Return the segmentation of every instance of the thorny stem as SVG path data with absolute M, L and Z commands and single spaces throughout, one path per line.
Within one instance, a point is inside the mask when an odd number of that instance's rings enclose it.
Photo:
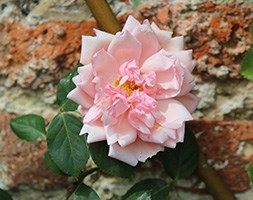
M 72 188 L 71 189 L 67 194 L 66 199 L 67 200 L 71 197 L 76 190 L 83 181 L 84 178 L 89 175 L 98 170 L 100 168 L 94 167 L 96 168 L 92 168 L 88 170 L 83 172 L 79 175 L 78 180 L 74 183 Z
M 204 181 L 208 190 L 215 200 L 234 200 L 236 199 L 234 195 L 227 187 L 213 168 L 207 163 L 207 159 L 205 157 L 202 152 L 200 152 L 199 161 L 197 171 L 197 173 L 202 180 L 203 181 Z M 121 31 L 121 28 L 118 21 L 117 20 L 106 0 L 86 0 L 87 4 L 96 20 L 99 27 L 105 31 L 115 34 L 116 32 Z

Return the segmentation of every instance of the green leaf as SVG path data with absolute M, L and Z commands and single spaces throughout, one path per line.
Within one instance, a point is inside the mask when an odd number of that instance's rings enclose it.
M 49 125 L 48 130 L 48 135 L 47 140 L 49 153 L 52 159 L 60 169 L 60 170 L 69 175 L 78 176 L 80 172 L 84 167 L 87 162 L 89 155 L 85 136 L 79 136 L 80 131 L 83 124 L 78 118 L 72 115 L 65 113 L 60 113 L 54 118 Z
M 12 198 L 9 193 L 4 190 L 0 189 L 0 199 L 3 200 L 12 200 Z
M 74 200 L 100 200 L 99 196 L 97 194 L 93 189 L 86 185 L 82 183 L 77 189 L 75 193 L 74 194 Z
M 253 167 L 251 164 L 250 167 L 249 165 L 247 169 L 251 183 L 252 185 L 253 183 Z
M 190 130 L 186 128 L 185 133 L 185 138 L 183 143 L 178 143 L 175 149 L 166 148 L 164 152 L 161 153 L 162 157 L 163 164 L 167 173 L 174 179 L 182 179 L 187 177 L 191 175 L 196 168 L 197 167 L 199 152 L 198 143 L 197 145 L 196 139 L 194 135 Z
M 146 179 L 137 183 L 129 189 L 125 195 L 123 196 L 123 200 L 127 199 L 135 193 L 140 191 L 148 193 L 150 192 L 151 194 L 151 199 L 154 200 L 168 200 L 169 192 L 168 184 L 164 181 L 160 179 Z
M 248 79 L 253 81 L 253 47 L 251 47 L 245 55 L 242 62 L 240 72 L 244 77 Z
M 142 191 L 134 193 L 125 200 L 152 200 L 151 193 L 146 191 Z
M 29 141 L 34 141 L 39 137 L 47 138 L 46 137 L 46 127 L 44 118 L 40 116 L 32 114 L 27 114 L 29 115 L 24 115 L 10 120 L 10 125 L 15 134 L 20 138 Z
M 68 93 L 76 87 L 72 80 L 72 78 L 78 74 L 77 71 L 78 67 L 83 65 L 79 64 L 78 66 L 63 77 L 60 81 L 58 85 L 57 94 L 57 104 L 65 111 L 73 111 L 77 109 L 78 105 L 79 104 L 77 104 L 71 100 L 67 98 Z
M 117 176 L 125 178 L 128 178 L 134 175 L 134 167 L 131 166 L 118 160 L 112 158 L 108 156 L 109 147 L 106 142 L 102 141 L 103 142 L 98 142 L 89 144 L 89 148 L 91 156 L 93 160 L 100 169 L 104 171 L 104 172 L 113 176 Z
M 55 163 L 52 159 L 48 151 L 44 154 L 45 161 L 48 167 L 55 173 L 61 175 L 67 175 L 63 173 L 60 169 Z

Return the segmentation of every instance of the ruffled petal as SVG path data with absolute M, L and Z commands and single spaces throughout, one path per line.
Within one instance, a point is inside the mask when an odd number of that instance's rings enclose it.
M 189 93 L 183 96 L 177 97 L 175 98 L 182 103 L 188 110 L 190 113 L 194 112 L 197 107 L 198 104 L 200 100 L 200 98 L 195 95 L 191 93 Z
M 117 141 L 120 146 L 124 147 L 134 142 L 136 142 L 135 141 L 137 137 L 137 130 L 133 127 L 132 127 L 128 121 L 127 114 L 124 114 L 118 118 L 118 120 L 116 124 L 111 126 L 110 125 L 106 127 L 107 140 L 108 144 L 109 145 L 113 144 Z
M 141 45 L 139 41 L 137 40 L 126 30 L 127 31 L 117 33 L 114 37 L 108 48 L 108 52 L 118 61 L 119 65 L 120 65 L 127 61 L 134 60 L 139 60 L 141 53 Z
M 141 25 L 136 28 L 135 29 L 133 33 L 133 34 L 141 44 L 142 48 L 142 50 L 139 62 L 140 65 L 148 58 L 152 55 L 156 53 L 161 49 L 161 45 L 160 45 L 158 40 L 154 32 L 151 28 L 147 20 L 147 23 Z
M 160 112 L 161 113 L 161 117 L 157 119 L 157 123 L 164 127 L 173 129 L 177 129 L 182 126 L 182 124 L 186 121 L 188 121 L 193 119 L 191 115 L 188 110 L 184 107 L 185 106 L 178 101 L 173 99 L 167 99 L 165 100 L 159 100 L 158 103 L 157 108 Z
M 130 110 L 129 113 L 128 118 L 131 125 L 135 128 L 142 133 L 146 134 L 150 134 L 150 130 L 149 129 L 153 127 L 155 122 L 155 119 L 151 113 L 147 113 L 141 112 L 137 110 Z
M 165 148 L 161 145 L 151 143 L 143 142 L 143 141 L 139 139 L 135 139 L 137 140 L 133 143 L 125 147 L 122 147 L 117 143 L 110 145 L 109 152 L 109 156 L 116 159 L 121 160 L 121 161 L 133 166 L 136 166 L 138 162 L 139 161 L 144 162 L 149 158 L 155 155 L 160 151 L 163 151 L 164 149 Z
M 97 37 L 87 36 L 82 36 L 82 42 L 81 55 L 80 62 L 84 65 L 85 65 L 91 62 L 91 59 L 96 52 L 102 49 L 107 49 L 109 45 L 112 40 L 113 36 L 109 36 L 109 34 L 104 34 L 104 32 L 100 31 Z
M 184 73 L 185 69 L 181 66 L 178 60 L 175 56 L 171 55 L 167 55 L 169 54 L 164 50 L 162 50 L 155 54 L 148 59 L 146 60 L 141 69 L 142 72 L 146 73 L 152 71 L 156 72 L 156 81 L 159 88 L 160 89 L 158 93 L 156 98 L 160 99 L 164 99 L 174 97 L 179 94 L 182 87 L 183 82 L 184 78 Z

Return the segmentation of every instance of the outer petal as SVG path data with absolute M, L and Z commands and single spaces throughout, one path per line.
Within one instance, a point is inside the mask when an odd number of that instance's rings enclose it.
M 139 26 L 134 30 L 133 34 L 141 44 L 142 48 L 142 51 L 139 64 L 141 65 L 144 61 L 152 55 L 159 51 L 161 49 L 161 45 L 160 45 L 158 40 L 154 32 L 151 28 L 148 22 L 144 24 Z
M 157 25 L 153 22 L 151 25 L 151 26 L 155 33 L 159 41 L 160 45 L 164 48 L 168 45 L 166 44 L 169 44 L 171 39 L 172 34 L 173 33 L 168 31 L 162 30 L 160 30 Z
M 181 89 L 180 94 L 179 92 L 178 96 L 182 96 L 185 95 L 191 91 L 195 85 L 194 78 L 194 76 L 186 69 L 185 68 L 185 73 Z
M 77 87 L 71 91 L 67 96 L 67 98 L 71 99 L 72 100 L 78 104 L 85 108 L 90 108 L 92 106 L 93 102 L 93 98 L 92 98 L 79 87 Z
M 133 143 L 125 147 L 122 147 L 117 143 L 110 145 L 109 152 L 109 156 L 122 161 L 130 165 L 135 166 L 137 165 L 138 161 L 145 162 L 147 158 L 149 158 L 155 155 L 160 151 L 163 151 L 164 149 L 165 148 L 161 145 L 154 144 L 145 142 L 139 139 L 135 139 L 137 140 Z
M 95 96 L 95 84 L 91 82 L 94 77 L 92 71 L 92 67 L 90 63 L 89 65 L 83 66 L 85 67 L 80 67 L 78 68 L 78 72 L 79 74 L 72 79 L 74 83 L 78 86 L 86 93 L 90 96 L 93 97 Z
M 167 52 L 163 49 L 161 50 L 147 59 L 143 64 L 140 71 L 144 73 L 153 71 L 154 72 L 160 72 L 165 71 L 170 68 L 174 64 L 175 60 L 175 57 L 171 56 L 167 56 Z
M 177 143 L 179 142 L 183 142 L 184 141 L 185 129 L 185 123 L 183 123 L 181 127 L 179 127 L 176 131 L 175 129 L 175 133 L 174 137 L 175 135 L 174 139 L 173 137 L 169 137 L 167 140 L 167 141 L 164 142 L 163 145 L 169 148 L 175 148 Z
M 195 95 L 191 94 L 193 93 L 189 93 L 183 96 L 177 97 L 175 98 L 182 103 L 188 110 L 190 113 L 194 112 L 197 107 L 198 104 L 200 100 L 200 98 Z
M 100 116 L 101 118 L 102 110 L 95 105 L 93 105 L 88 111 L 84 117 L 83 122 L 85 123 L 87 123 L 97 120 Z
M 111 34 L 104 34 L 104 32 L 100 31 L 99 34 L 100 35 L 96 37 L 88 36 L 82 36 L 82 42 L 81 55 L 80 62 L 85 65 L 91 62 L 91 59 L 96 52 L 102 49 L 102 48 L 107 49 L 113 37 L 113 35 L 109 36 Z
M 157 123 L 164 127 L 173 129 L 177 129 L 181 127 L 185 121 L 188 121 L 193 119 L 191 115 L 188 110 L 184 107 L 185 106 L 178 101 L 173 99 L 165 99 L 167 100 L 162 100 L 158 101 L 158 103 L 157 107 L 161 114 L 161 117 L 157 119 Z
M 178 37 L 174 37 L 169 40 L 167 44 L 164 48 L 166 50 L 182 50 L 184 47 L 184 37 L 182 36 L 176 36 Z
M 168 129 L 158 125 L 155 125 L 157 126 L 153 128 L 151 132 L 151 134 L 145 134 L 139 133 L 138 135 L 143 141 L 148 142 L 160 144 L 162 144 L 168 140 L 168 133 L 167 135 Z
M 120 65 L 127 61 L 134 60 L 139 60 L 141 53 L 141 45 L 139 41 L 137 40 L 126 30 L 127 31 L 117 33 L 110 44 L 108 48 L 108 52 L 118 61 L 119 65 Z
M 108 83 L 112 84 L 118 79 L 119 75 L 119 66 L 116 60 L 109 54 L 103 49 L 96 53 L 92 59 L 93 72 L 96 79 L 97 81 L 98 79 L 101 85 L 100 86 L 100 87 L 104 87 L 106 83 Z
M 196 61 L 192 60 L 192 50 L 183 50 L 179 51 L 167 51 L 167 55 L 169 56 L 170 55 L 176 56 L 180 62 L 183 67 L 189 70 L 189 72 L 193 72 L 191 71 L 193 70 L 195 66 L 195 62 Z
M 141 25 L 133 16 L 129 15 L 126 21 L 122 31 L 123 31 L 123 32 L 127 30 L 128 32 L 133 33 L 134 30 Z
M 88 123 L 84 123 L 84 124 L 81 130 L 80 135 L 82 135 L 88 133 L 87 142 L 90 143 L 101 141 L 107 140 L 106 139 L 106 134 L 105 129 L 101 121 L 100 120 L 96 120 L 95 122 Z
M 114 125 L 110 126 L 110 125 L 106 127 L 107 135 L 107 141 L 109 145 L 113 144 L 117 142 L 120 146 L 124 147 L 134 142 L 135 142 L 137 135 L 137 130 L 129 124 L 127 116 L 127 114 L 125 114 L 120 117 L 119 116 L 118 122 Z

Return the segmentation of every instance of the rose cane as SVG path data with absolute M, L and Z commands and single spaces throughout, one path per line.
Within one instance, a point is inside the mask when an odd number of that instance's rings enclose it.
M 209 191 L 213 196 L 215 199 L 220 200 L 231 200 L 235 199 L 234 195 L 229 191 L 227 187 L 222 181 L 218 175 L 212 167 L 208 164 L 206 159 L 203 154 L 203 153 L 200 152 L 198 170 L 197 168 L 197 173 L 200 177 L 205 183 Z M 86 1 L 98 24 L 102 29 L 108 32 L 115 33 L 121 30 L 118 22 L 115 16 L 110 8 L 108 4 L 105 0 L 95 0 L 97 1 L 90 0 L 86 0 Z

